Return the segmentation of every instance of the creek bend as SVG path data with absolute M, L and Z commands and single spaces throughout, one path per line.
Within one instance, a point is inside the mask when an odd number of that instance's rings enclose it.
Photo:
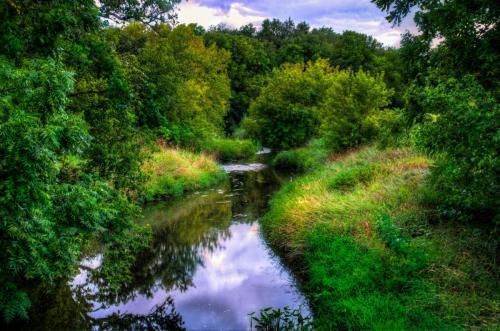
M 117 295 L 110 295 L 92 271 L 98 269 L 102 259 L 99 253 L 85 258 L 81 263 L 80 273 L 64 286 L 65 299 L 55 301 L 71 302 L 78 310 L 68 314 L 79 321 L 63 320 L 60 315 L 54 317 L 63 327 L 68 326 L 98 330 L 107 329 L 141 329 L 141 326 L 154 325 L 175 330 L 182 326 L 189 330 L 245 330 L 249 328 L 249 314 L 267 307 L 280 308 L 287 306 L 294 309 L 301 308 L 304 314 L 309 314 L 305 298 L 296 288 L 294 278 L 266 244 L 260 231 L 259 220 L 266 210 L 270 197 L 288 177 L 279 174 L 262 163 L 223 165 L 229 179 L 215 188 L 190 194 L 181 198 L 147 205 L 143 210 L 144 218 L 140 221 L 150 224 L 153 230 L 153 238 L 149 248 L 140 252 L 133 270 L 133 281 Z M 54 326 L 46 314 L 42 314 L 44 321 L 32 329 L 46 330 Z M 59 308 L 65 310 L 69 307 Z

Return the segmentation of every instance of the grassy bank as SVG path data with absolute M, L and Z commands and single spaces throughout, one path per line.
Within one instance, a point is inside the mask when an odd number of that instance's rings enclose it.
M 301 172 L 309 171 L 324 163 L 329 153 L 325 145 L 323 140 L 317 139 L 310 141 L 308 146 L 280 152 L 273 158 L 272 163 L 275 168 L 285 170 L 291 170 Z
M 312 172 L 285 185 L 274 197 L 269 211 L 263 219 L 263 228 L 269 242 L 293 264 L 303 280 L 303 288 L 310 301 L 318 330 L 444 330 L 471 329 L 493 330 L 498 327 L 500 310 L 499 305 L 498 269 L 495 264 L 493 238 L 485 238 L 482 231 L 458 222 L 448 223 L 437 220 L 429 204 L 432 197 L 423 186 L 430 165 L 428 159 L 408 149 L 392 149 L 380 151 L 374 148 L 366 148 L 333 157 Z
M 206 151 L 215 156 L 215 158 L 219 160 L 224 162 L 231 161 L 248 160 L 253 158 L 258 151 L 258 147 L 255 143 L 250 140 L 243 139 L 215 138 L 204 144 L 202 149 Z
M 167 196 L 179 196 L 186 192 L 207 188 L 219 182 L 226 177 L 224 172 L 212 156 L 205 154 L 195 153 L 180 149 L 160 146 L 142 166 L 142 170 L 147 177 L 144 188 L 144 197 L 148 201 Z

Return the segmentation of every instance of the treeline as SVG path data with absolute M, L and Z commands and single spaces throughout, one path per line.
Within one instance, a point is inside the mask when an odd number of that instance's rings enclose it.
M 369 36 L 352 31 L 346 31 L 340 34 L 327 27 L 311 29 L 306 22 L 295 24 L 292 20 L 282 21 L 274 19 L 264 21 L 260 29 L 250 24 L 237 29 L 232 29 L 223 25 L 216 26 L 202 33 L 207 45 L 216 45 L 231 52 L 231 61 L 228 68 L 228 73 L 231 80 L 231 106 L 226 121 L 226 129 L 230 132 L 236 129 L 245 115 L 251 103 L 258 95 L 262 86 L 266 85 L 273 70 L 286 63 L 300 63 L 305 64 L 323 59 L 331 66 L 341 69 L 364 70 L 373 74 L 385 73 L 384 82 L 391 88 L 399 89 L 404 75 L 402 71 L 397 49 L 384 48 L 381 43 Z M 391 102 L 397 105 L 402 103 L 397 93 Z

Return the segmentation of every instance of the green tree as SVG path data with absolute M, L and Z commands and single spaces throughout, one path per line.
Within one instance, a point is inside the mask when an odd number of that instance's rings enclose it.
M 498 148 L 500 141 L 500 107 L 494 98 L 470 75 L 461 80 L 453 79 L 444 80 L 421 88 L 414 86 L 411 92 L 425 116 L 422 121 L 416 128 L 416 143 L 437 159 L 429 184 L 437 194 L 436 197 L 441 209 L 447 216 L 460 220 L 466 220 L 473 216 L 483 220 L 498 220 L 500 207 L 498 198 L 500 171 L 500 162 L 498 156 Z
M 93 238 L 99 239 L 111 246 L 119 245 L 125 236 L 138 245 L 139 236 L 130 231 L 135 228 L 132 218 L 135 214 L 135 208 L 124 195 L 115 190 L 107 183 L 83 171 L 86 160 L 83 156 L 91 141 L 87 126 L 81 116 L 65 111 L 74 82 L 72 74 L 59 63 L 53 60 L 37 60 L 25 61 L 19 69 L 5 59 L 0 58 L 0 135 L 2 142 L 0 146 L 0 241 L 1 249 L 0 260 L 3 266 L 0 276 L 0 310 L 7 321 L 19 316 L 26 317 L 29 304 L 28 289 L 35 283 L 51 283 L 68 274 L 75 266 L 85 242 Z
M 319 111 L 321 120 L 320 129 L 320 133 L 334 150 L 342 150 L 351 147 L 357 146 L 367 142 L 375 136 L 376 132 L 376 125 L 372 116 L 389 104 L 389 99 L 394 91 L 387 88 L 381 76 L 372 76 L 362 71 L 354 72 L 350 70 L 345 71 L 336 71 L 331 80 L 329 88 L 326 90 L 324 100 Z
M 240 123 L 242 119 L 246 114 L 251 101 L 257 97 L 263 80 L 271 73 L 273 64 L 273 56 L 262 42 L 251 36 L 245 35 L 249 33 L 231 30 L 224 27 L 219 26 L 207 32 L 204 36 L 205 41 L 209 46 L 214 44 L 218 47 L 229 51 L 231 55 L 231 59 L 228 66 L 228 75 L 230 79 L 231 89 L 230 109 L 226 118 L 226 130 L 231 133 Z
M 418 39 L 426 41 L 429 49 L 433 40 L 437 39 L 441 42 L 435 51 L 439 53 L 436 61 L 443 70 L 453 75 L 474 74 L 482 84 L 488 88 L 494 89 L 498 87 L 499 68 L 498 63 L 500 62 L 498 48 L 500 29 L 498 22 L 500 15 L 500 5 L 498 1 L 492 0 L 452 0 L 446 1 L 424 0 L 371 0 L 381 9 L 388 12 L 388 20 L 398 25 L 410 12 L 415 11 L 415 21 L 422 34 Z
M 498 100 L 499 54 L 498 50 L 500 5 L 498 1 L 482 0 L 455 0 L 443 1 L 421 0 L 373 0 L 379 7 L 389 13 L 388 20 L 398 25 L 411 11 L 416 12 L 414 19 L 421 33 L 416 36 L 406 33 L 402 42 L 401 57 L 403 61 L 405 78 L 410 84 L 406 97 L 405 112 L 408 126 L 416 125 L 416 143 L 437 159 L 429 180 L 437 207 L 452 219 L 468 219 L 483 220 L 498 219 L 498 163 L 496 159 L 498 140 Z
M 206 47 L 203 38 L 197 35 L 195 25 L 182 25 L 172 28 L 167 25 L 158 25 L 152 30 L 141 24 L 137 23 L 128 25 L 119 31 L 112 31 L 110 37 L 114 41 L 116 49 L 120 51 L 119 55 L 125 64 L 129 81 L 133 83 L 134 98 L 133 102 L 140 126 L 163 130 L 164 137 L 176 143 L 194 145 L 211 137 L 222 134 L 224 119 L 229 107 L 230 88 L 227 73 L 227 65 L 229 61 L 229 53 L 219 49 L 214 45 Z
M 258 139 L 266 146 L 276 149 L 285 149 L 303 145 L 316 133 L 318 124 L 317 109 L 322 102 L 326 91 L 330 83 L 328 74 L 333 70 L 324 60 L 313 63 L 303 64 L 286 64 L 275 70 L 267 85 L 262 90 L 258 98 L 250 105 L 249 114 L 244 123 L 249 133 Z

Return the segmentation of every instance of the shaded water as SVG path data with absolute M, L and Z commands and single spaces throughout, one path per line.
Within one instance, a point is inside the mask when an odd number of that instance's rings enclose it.
M 258 218 L 265 212 L 270 195 L 279 187 L 281 180 L 275 172 L 262 164 L 226 165 L 225 170 L 229 172 L 229 180 L 217 188 L 193 194 L 178 200 L 153 204 L 144 209 L 144 222 L 151 224 L 154 236 L 150 247 L 140 253 L 133 271 L 133 281 L 117 293 L 108 291 L 106 286 L 94 272 L 100 265 L 102 258 L 99 254 L 84 259 L 81 264 L 81 272 L 70 282 L 61 286 L 52 302 L 46 302 L 47 308 L 32 329 L 125 329 L 152 326 L 161 329 L 177 329 L 184 327 L 190 330 L 244 330 L 249 328 L 248 314 L 266 307 L 305 307 L 305 299 L 295 288 L 293 278 L 265 244 L 260 233 Z

